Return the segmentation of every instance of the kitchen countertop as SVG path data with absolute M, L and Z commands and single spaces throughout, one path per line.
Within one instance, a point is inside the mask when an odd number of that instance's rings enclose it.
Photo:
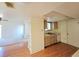
M 45 36 L 56 35 L 56 33 L 45 33 Z

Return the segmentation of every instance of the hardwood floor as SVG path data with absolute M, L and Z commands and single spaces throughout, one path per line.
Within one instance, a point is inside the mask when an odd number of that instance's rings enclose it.
M 58 44 L 52 45 L 50 46 L 46 48 L 46 49 L 36 53 L 31 56 L 38 56 L 41 57 L 39 56 L 44 57 L 70 57 L 71 56 L 76 52 L 78 48 L 64 43 L 56 43 Z
M 26 45 L 27 45 L 27 44 L 23 42 L 23 43 L 13 45 L 4 47 L 0 47 L 0 56 L 9 57 L 31 57 L 29 56 L 34 57 L 67 57 L 68 55 L 68 57 L 73 55 L 77 50 L 78 48 L 75 47 L 64 43 L 60 43 L 53 45 L 50 46 L 41 51 L 38 52 L 31 55 L 30 54 L 28 49 Z
M 0 56 L 5 57 L 26 57 L 30 55 L 29 53 L 29 49 L 27 47 L 27 43 L 26 42 L 22 42 L 22 43 L 13 44 L 9 46 L 1 47 L 2 50 L 0 52 Z

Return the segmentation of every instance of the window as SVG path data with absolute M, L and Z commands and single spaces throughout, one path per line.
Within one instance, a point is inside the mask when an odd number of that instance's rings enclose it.
M 44 30 L 48 30 L 51 31 L 53 27 L 54 27 L 52 22 L 47 22 L 47 28 Z
M 1 28 L 2 26 L 0 24 L 0 40 L 1 38 Z

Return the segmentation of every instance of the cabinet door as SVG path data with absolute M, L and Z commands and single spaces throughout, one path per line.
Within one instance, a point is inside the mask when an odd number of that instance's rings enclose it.
M 45 40 L 44 38 L 45 42 L 44 40 L 45 46 L 48 46 L 57 42 L 57 36 L 55 35 L 48 35 L 50 36 L 45 36 Z
M 54 22 L 54 29 L 58 29 L 58 22 Z
M 44 41 L 45 39 L 44 43 L 46 47 L 47 46 L 51 44 L 51 37 L 49 36 L 45 36 L 45 37 Z
M 47 27 L 47 20 L 44 20 L 44 29 L 48 28 Z
M 51 44 L 53 44 L 57 42 L 57 36 L 56 35 L 52 35 L 51 38 Z

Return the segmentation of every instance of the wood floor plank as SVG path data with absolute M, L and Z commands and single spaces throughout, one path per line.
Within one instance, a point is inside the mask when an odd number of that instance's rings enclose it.
M 41 51 L 38 52 L 31 55 L 29 51 L 29 50 L 26 45 L 27 45 L 26 42 L 23 42 L 23 43 L 9 46 L 3 47 L 2 46 L 2 50 L 0 52 L 0 56 L 7 57 L 69 57 L 73 55 L 78 49 L 78 48 L 64 43 L 58 43 L 50 46 Z M 2 54 L 1 55 L 1 53 L 2 53 Z
M 67 57 L 71 56 L 76 52 L 78 48 L 64 43 L 60 43 L 50 46 L 43 50 L 32 55 L 33 56 L 44 57 L 48 56 L 51 57 L 49 56 L 54 57 Z

